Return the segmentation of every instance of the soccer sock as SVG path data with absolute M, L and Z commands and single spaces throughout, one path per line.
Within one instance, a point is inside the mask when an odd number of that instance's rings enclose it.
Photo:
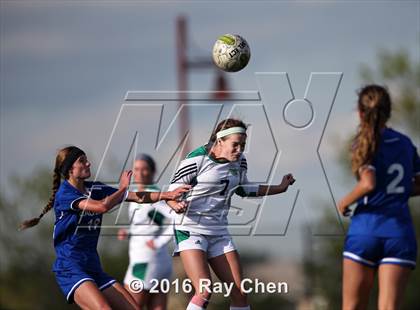
M 187 307 L 186 310 L 201 310 L 205 309 L 205 308 L 198 306 L 194 304 L 190 301 L 190 302 Z
M 208 300 L 205 299 L 200 296 L 195 295 L 192 298 L 186 309 L 187 310 L 205 310 L 208 304 Z
M 241 307 L 235 307 L 231 306 L 230 309 L 231 310 L 251 310 L 250 306 L 248 305 L 249 306 Z

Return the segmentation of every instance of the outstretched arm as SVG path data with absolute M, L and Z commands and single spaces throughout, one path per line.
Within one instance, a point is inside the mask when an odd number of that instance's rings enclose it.
M 184 193 L 190 190 L 191 186 L 189 185 L 183 185 L 171 191 L 165 192 L 129 192 L 126 201 L 134 202 L 139 203 L 151 203 L 156 202 L 160 200 L 175 200 L 181 197 L 183 193 Z
M 283 177 L 283 178 L 281 183 L 277 185 L 260 185 L 258 189 L 257 196 L 263 196 L 274 195 L 286 192 L 290 184 L 291 186 L 295 181 L 295 180 L 292 174 L 288 174 Z
M 108 211 L 118 204 L 121 203 L 127 193 L 126 201 L 141 203 L 145 203 L 156 202 L 160 200 L 171 200 L 178 199 L 183 193 L 188 191 L 192 186 L 186 185 L 181 186 L 171 191 L 165 192 L 127 192 L 132 174 L 132 171 L 124 171 L 120 179 L 120 185 L 118 190 L 104 199 L 100 200 L 96 200 L 88 198 L 79 201 L 73 206 L 79 209 L 96 213 L 104 213 Z
M 366 167 L 361 170 L 359 174 L 360 178 L 358 182 L 351 192 L 341 199 L 341 200 L 338 204 L 338 208 L 341 214 L 345 216 L 349 215 L 350 211 L 349 206 L 356 202 L 356 201 L 369 193 L 375 189 L 376 185 L 376 180 L 375 169 L 372 167 Z
M 81 210 L 88 211 L 96 213 L 104 213 L 108 211 L 118 204 L 122 202 L 127 191 L 131 177 L 133 171 L 124 171 L 121 176 L 120 181 L 119 189 L 115 192 L 104 199 L 100 200 L 96 200 L 89 198 L 84 199 L 77 202 L 72 206 Z

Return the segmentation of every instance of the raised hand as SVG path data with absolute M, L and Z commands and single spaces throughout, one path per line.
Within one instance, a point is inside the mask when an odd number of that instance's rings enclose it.
M 117 236 L 118 240 L 123 241 L 121 240 L 126 240 L 128 236 L 128 233 L 126 229 L 119 229 L 118 232 Z
M 177 213 L 184 213 L 187 209 L 188 205 L 187 202 L 183 201 L 170 201 L 172 202 L 167 204 Z
M 282 180 L 281 185 L 284 189 L 285 192 L 290 184 L 291 186 L 295 181 L 295 180 L 292 174 L 290 173 L 285 175 L 284 175 Z
M 182 195 L 187 192 L 191 189 L 191 185 L 182 185 L 174 190 L 166 193 L 165 200 L 178 200 L 183 197 L 182 196 Z
M 129 186 L 131 180 L 132 172 L 131 170 L 127 170 L 125 171 L 121 174 L 119 187 L 120 189 L 123 188 L 127 189 Z

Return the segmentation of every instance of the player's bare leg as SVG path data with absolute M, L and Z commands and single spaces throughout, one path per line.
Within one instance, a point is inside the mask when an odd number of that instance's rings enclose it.
M 210 259 L 209 258 L 209 262 L 211 267 L 219 279 L 223 282 L 230 283 L 234 283 L 231 295 L 231 306 L 242 307 L 248 306 L 247 295 L 241 291 L 241 282 L 243 278 L 239 255 L 237 251 L 232 251 Z
M 343 310 L 363 310 L 367 308 L 369 302 L 369 298 L 370 292 L 374 282 L 375 272 L 376 270 L 374 268 L 365 266 L 359 263 L 353 261 L 349 259 L 343 258 L 343 283 L 342 294 L 343 298 L 342 307 Z
M 110 305 L 111 305 L 112 309 L 139 309 L 134 300 L 128 291 L 125 290 L 123 286 L 119 283 L 114 283 L 113 285 L 103 290 L 103 293 Z
M 140 307 L 140 309 L 144 308 L 148 303 L 150 294 L 146 291 L 138 292 L 140 293 L 135 293 L 131 291 L 128 285 L 124 285 L 125 289 L 129 292 L 131 296 L 134 300 L 136 305 Z
M 209 300 L 211 296 L 211 292 L 205 289 L 201 289 L 200 284 L 200 280 L 205 279 L 211 280 L 211 276 L 210 271 L 207 260 L 207 254 L 203 251 L 195 249 L 180 251 L 180 256 L 186 273 L 189 279 L 190 279 L 195 290 L 195 294 L 193 298 L 192 302 L 196 304 L 202 302 L 202 304 L 200 307 L 204 309 L 206 306 L 204 302 Z
M 411 271 L 409 268 L 398 265 L 392 264 L 381 264 L 378 270 L 379 289 L 378 306 L 378 310 L 393 310 L 400 309 L 403 299 L 403 294 Z
M 106 298 L 98 288 L 94 282 L 90 281 L 85 281 L 75 290 L 74 295 L 74 301 L 81 309 L 88 310 L 94 309 L 111 310 L 111 307 Z
M 148 310 L 166 310 L 167 308 L 167 294 L 159 292 L 160 293 L 154 293 L 149 300 L 147 306 L 148 304 Z

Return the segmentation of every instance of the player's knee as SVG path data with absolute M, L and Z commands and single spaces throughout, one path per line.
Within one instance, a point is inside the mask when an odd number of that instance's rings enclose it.
M 395 310 L 399 308 L 398 305 L 398 304 L 395 300 L 391 300 L 385 297 L 386 298 L 380 298 L 378 302 L 378 310 Z

